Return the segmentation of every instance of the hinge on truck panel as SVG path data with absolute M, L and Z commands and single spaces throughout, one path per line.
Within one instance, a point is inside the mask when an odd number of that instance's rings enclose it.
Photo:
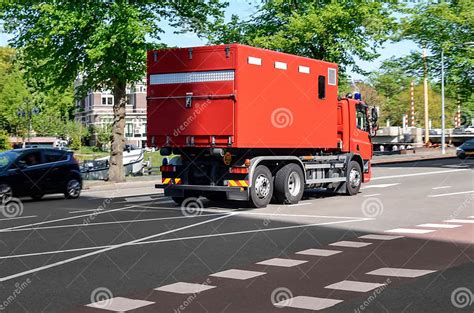
M 192 106 L 192 98 L 193 94 L 192 92 L 188 92 L 187 94 L 186 92 L 186 99 L 185 104 L 186 108 L 191 108 Z
M 230 56 L 230 47 L 228 46 L 225 47 L 225 52 L 226 58 L 229 58 Z
M 192 48 L 188 48 L 188 56 L 189 60 L 192 60 L 193 56 L 193 49 Z

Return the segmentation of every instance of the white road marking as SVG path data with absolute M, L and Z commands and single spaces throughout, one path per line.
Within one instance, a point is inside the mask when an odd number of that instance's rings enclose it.
M 404 238 L 404 236 L 383 235 L 382 235 L 378 234 L 367 234 L 369 235 L 364 235 L 357 238 L 375 240 L 393 240 L 395 239 Z
M 429 223 L 425 224 L 421 224 L 416 226 L 419 227 L 436 228 L 446 228 L 448 229 L 460 227 L 463 225 L 446 224 L 440 224 Z
M 231 270 L 227 270 L 209 275 L 213 277 L 225 278 L 241 280 L 245 280 L 257 277 L 266 274 L 265 272 L 252 271 L 235 269 L 229 269 Z
M 0 219 L 0 221 L 7 221 L 20 219 L 33 218 L 38 216 L 36 215 L 32 215 L 34 216 L 21 216 L 17 217 L 5 218 Z
M 464 194 L 474 193 L 474 190 L 469 191 L 458 192 L 442 194 L 432 195 L 428 195 L 428 197 L 437 197 L 450 196 Z
M 379 194 L 369 194 L 367 195 L 363 195 L 363 197 L 373 197 L 381 195 Z
M 366 220 L 354 219 L 356 220 L 339 221 L 308 224 L 287 226 L 261 229 L 241 231 L 234 232 L 220 233 L 216 233 L 204 235 L 191 236 L 187 237 L 181 237 L 166 239 L 139 242 L 131 244 L 129 243 L 125 246 L 129 246 L 164 243 L 175 241 L 193 240 L 198 239 L 216 237 L 220 237 L 238 235 L 262 232 L 284 230 L 289 229 L 327 225 L 355 222 L 361 222 Z M 0 260 L 5 259 L 17 258 L 46 255 L 52 254 L 67 253 L 85 251 L 101 249 L 112 247 L 110 244 L 105 246 L 97 246 L 80 248 L 60 250 L 40 252 L 34 253 L 14 255 L 0 256 Z
M 287 307 L 307 310 L 314 311 L 322 310 L 333 306 L 339 303 L 343 302 L 343 300 L 332 299 L 326 298 L 321 298 L 305 296 L 298 296 L 292 298 L 286 299 L 286 297 L 283 301 L 273 304 L 278 308 L 282 308 Z
M 21 225 L 2 229 L 0 229 L 0 232 L 3 232 L 26 227 L 30 227 L 34 226 L 47 224 L 57 222 L 68 220 L 76 219 L 82 217 L 87 217 L 93 215 L 95 216 L 106 213 L 114 212 L 127 209 L 128 209 L 135 206 L 133 204 L 132 206 L 128 206 L 121 208 L 113 209 L 104 211 L 100 211 L 100 212 L 81 215 L 70 217 L 44 221 L 35 223 Z
M 114 204 L 123 203 L 130 203 L 147 202 L 151 204 L 160 204 L 169 202 L 170 203 L 174 203 L 174 201 L 169 199 L 168 197 L 154 198 L 148 197 L 151 199 L 147 199 L 143 198 L 142 200 L 130 200 L 120 201 L 114 202 Z M 137 198 L 139 197 L 134 197 Z
M 413 278 L 429 274 L 437 271 L 433 270 L 422 270 L 414 269 L 394 268 L 381 268 L 367 273 L 365 274 L 372 275 L 385 276 L 396 277 L 400 277 Z
M 401 184 L 399 183 L 387 183 L 389 184 L 384 184 L 370 185 L 362 187 L 361 189 L 378 188 L 385 188 Z
M 59 225 L 51 226 L 39 227 L 25 228 L 15 229 L 7 231 L 2 232 L 15 232 L 35 230 L 35 231 L 53 229 L 61 228 L 80 227 L 97 226 L 101 225 L 118 224 L 124 223 L 125 224 L 131 223 L 146 222 L 150 222 L 160 220 L 165 220 L 182 219 L 191 218 L 213 216 L 218 215 L 222 215 L 225 213 L 211 213 L 213 214 L 204 215 L 182 216 L 177 216 L 157 218 L 138 219 L 130 220 L 119 220 L 107 222 L 96 222 L 76 224 Z
M 469 171 L 471 169 L 453 169 L 455 170 L 435 171 L 431 172 L 415 173 L 406 174 L 394 175 L 387 176 L 375 177 L 370 180 L 376 180 L 390 179 L 399 178 L 410 177 L 419 176 L 430 175 L 439 174 L 443 174 L 457 172 L 465 171 Z
M 307 202 L 304 202 L 295 204 L 287 205 L 286 206 L 290 207 L 299 206 L 310 205 L 313 203 Z
M 431 189 L 435 190 L 444 189 L 451 188 L 451 186 L 440 186 L 438 187 L 434 187 Z
M 125 246 L 143 241 L 149 240 L 154 238 L 173 233 L 205 224 L 209 223 L 236 215 L 232 213 L 227 215 L 226 215 L 204 221 L 174 229 L 167 231 L 144 237 L 139 238 L 131 241 L 115 245 L 95 251 L 57 262 L 35 268 L 0 278 L 0 282 L 6 281 L 26 275 L 31 274 L 48 269 L 52 268 L 69 263 L 109 251 L 124 247 Z
M 314 256 L 329 256 L 337 254 L 343 252 L 341 251 L 334 250 L 318 249 L 308 249 L 301 251 L 295 253 L 298 254 Z
M 292 259 L 277 258 L 273 258 L 267 260 L 256 263 L 256 264 L 261 265 L 271 266 L 284 267 L 292 267 L 303 264 L 308 262 L 309 261 Z
M 461 219 L 453 219 L 449 220 L 445 220 L 444 222 L 451 223 L 474 223 L 474 218 L 473 220 Z
M 434 232 L 435 230 L 417 229 L 412 229 L 400 228 L 396 228 L 398 229 L 387 230 L 384 232 L 393 233 L 397 233 L 414 234 L 424 234 Z
M 142 202 L 155 200 L 149 196 L 138 196 L 136 197 L 128 197 L 124 199 L 126 203 L 127 202 Z
M 98 211 L 96 212 L 103 211 L 105 210 L 103 209 L 99 209 L 100 208 L 96 209 L 92 209 L 82 210 L 67 212 L 70 214 L 74 214 L 87 212 L 91 212 Z
M 338 242 L 337 242 L 329 244 L 331 246 L 344 247 L 359 248 L 367 246 L 372 244 L 373 243 L 363 242 L 345 241 L 340 241 Z
M 84 306 L 95 308 L 116 312 L 126 312 L 147 306 L 155 303 L 155 302 L 140 300 L 132 299 L 121 297 L 116 297 L 104 300 L 89 304 Z
M 345 280 L 340 282 L 339 282 L 329 285 L 323 288 L 337 290 L 340 290 L 358 292 L 367 292 L 374 289 L 384 286 L 386 285 L 382 283 L 376 283 L 364 282 Z
M 201 284 L 182 282 L 179 282 L 171 284 L 156 288 L 154 290 L 180 294 L 195 294 L 211 289 L 216 288 L 216 286 Z

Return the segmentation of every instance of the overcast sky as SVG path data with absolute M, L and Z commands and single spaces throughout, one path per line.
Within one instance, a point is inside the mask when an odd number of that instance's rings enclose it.
M 376 60 L 369 62 L 358 61 L 358 66 L 367 71 L 372 71 L 377 69 L 380 65 L 382 61 L 393 56 L 403 56 L 408 54 L 413 50 L 420 50 L 412 41 L 402 41 L 397 43 L 386 43 L 383 48 L 379 50 L 381 56 Z M 161 41 L 168 45 L 184 47 L 204 45 L 206 42 L 200 39 L 195 34 L 174 34 L 173 29 L 164 23 L 163 24 L 163 28 L 166 32 L 162 36 Z M 230 4 L 226 11 L 226 17 L 229 18 L 232 14 L 236 14 L 243 18 L 249 17 L 255 11 L 253 2 L 254 3 L 258 1 L 252 1 L 249 5 L 249 0 L 235 0 L 230 2 Z M 7 34 L 0 33 L 0 46 L 5 46 L 10 36 Z M 364 76 L 350 72 L 353 79 L 364 79 Z

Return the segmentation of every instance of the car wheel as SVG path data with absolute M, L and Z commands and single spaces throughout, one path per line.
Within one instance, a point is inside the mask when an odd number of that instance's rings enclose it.
M 64 194 L 66 199 L 75 199 L 79 197 L 81 192 L 81 183 L 76 179 L 71 179 L 67 182 L 66 187 L 66 189 Z
M 35 195 L 31 195 L 31 198 L 36 201 L 41 200 L 43 198 L 44 194 L 33 194 Z
M 298 203 L 301 199 L 303 195 L 304 189 L 304 176 L 303 172 L 299 166 L 295 164 L 291 163 L 286 165 L 280 169 L 277 173 L 275 177 L 275 186 L 274 196 L 278 203 L 290 204 L 294 204 Z
M 349 195 L 355 195 L 358 193 L 361 186 L 362 180 L 362 173 L 361 168 L 358 162 L 354 161 L 350 161 L 349 166 L 347 171 L 346 186 L 346 194 Z
M 270 171 L 266 166 L 260 165 L 255 170 L 252 177 L 252 185 L 250 188 L 250 199 L 249 203 L 251 207 L 263 207 L 267 206 L 270 202 L 272 198 L 273 194 L 273 179 L 272 175 Z
M 3 203 L 8 202 L 13 196 L 13 191 L 11 187 L 7 184 L 0 184 L 0 202 Z
M 458 157 L 459 159 L 464 160 L 466 157 L 466 155 L 464 154 L 459 154 Z

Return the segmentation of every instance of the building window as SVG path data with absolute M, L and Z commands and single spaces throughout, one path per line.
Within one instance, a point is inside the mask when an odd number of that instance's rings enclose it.
M 101 102 L 102 100 L 102 105 L 113 105 L 114 103 L 114 99 L 112 95 L 102 95 Z
M 125 132 L 125 137 L 133 137 L 133 123 L 126 123 Z
M 133 96 L 131 94 L 127 94 L 126 97 L 126 105 L 133 105 Z

